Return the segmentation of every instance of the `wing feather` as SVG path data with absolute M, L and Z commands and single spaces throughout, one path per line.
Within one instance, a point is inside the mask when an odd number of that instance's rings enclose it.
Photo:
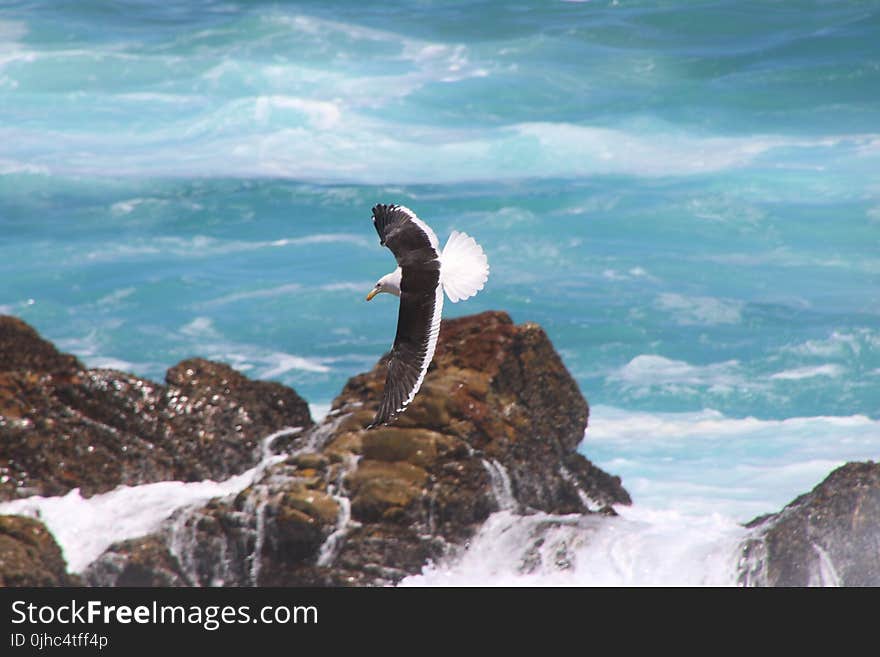
M 420 388 L 434 354 L 438 337 L 443 303 L 443 289 L 440 283 L 440 263 L 437 252 L 437 239 L 433 232 L 410 211 L 403 207 L 378 205 L 373 210 L 373 220 L 382 243 L 392 251 L 401 268 L 401 292 L 396 335 L 389 359 L 383 396 L 371 427 L 391 422 L 414 398 Z

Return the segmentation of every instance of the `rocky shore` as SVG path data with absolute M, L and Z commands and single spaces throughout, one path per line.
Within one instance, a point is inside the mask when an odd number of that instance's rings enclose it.
M 740 583 L 747 586 L 880 586 L 880 463 L 858 462 L 847 464 L 835 470 L 810 492 L 799 497 L 779 512 L 757 518 L 749 523 L 753 536 L 743 544 Z
M 0 316 L 0 501 L 35 495 L 62 495 L 76 487 L 86 496 L 110 490 L 119 485 L 133 485 L 166 480 L 194 481 L 225 478 L 254 466 L 261 457 L 260 440 L 282 426 L 297 426 L 307 429 L 313 425 L 306 402 L 291 389 L 276 383 L 251 381 L 228 366 L 199 359 L 186 360 L 167 371 L 165 386 L 115 370 L 87 369 L 73 356 L 60 353 L 25 323 L 10 316 Z
M 305 403 L 294 391 L 278 384 L 250 381 L 225 365 L 194 359 L 169 369 L 164 386 L 111 370 L 87 370 L 73 357 L 60 353 L 25 324 L 11 317 L 0 318 L 0 436 L 0 500 L 30 495 L 60 495 L 76 487 L 85 496 L 128 485 L 164 480 L 221 479 L 253 467 L 268 448 L 276 454 L 253 484 L 232 499 L 217 498 L 203 507 L 180 510 L 153 534 L 114 544 L 81 574 L 85 583 L 96 585 L 375 585 L 393 583 L 460 549 L 492 512 L 500 508 L 557 513 L 614 514 L 612 505 L 631 502 L 619 479 L 600 470 L 576 451 L 588 421 L 589 407 L 543 330 L 535 324 L 515 325 L 505 313 L 492 312 L 444 322 L 435 358 L 416 401 L 394 425 L 367 431 L 384 383 L 384 361 L 348 382 L 321 425 L 314 426 Z M 22 559 L 8 550 L 0 556 L 0 570 L 20 564 Z M 261 446 L 261 439 L 287 427 L 271 445 Z M 52 583 L 65 584 L 67 575 L 58 571 Z
M 349 380 L 320 424 L 314 424 L 305 401 L 287 386 L 250 380 L 224 364 L 191 358 L 170 369 L 163 385 L 114 370 L 86 369 L 75 357 L 62 353 L 19 319 L 0 316 L 0 499 L 61 495 L 78 488 L 83 497 L 148 482 L 220 480 L 257 468 L 252 483 L 239 493 L 176 511 L 150 534 L 115 543 L 81 572 L 69 573 L 55 540 L 38 519 L 0 515 L 0 586 L 117 586 L 388 585 L 461 551 L 493 512 L 502 509 L 525 515 L 539 511 L 601 522 L 631 500 L 618 478 L 598 468 L 576 451 L 589 418 L 589 406 L 543 330 L 534 324 L 515 325 L 505 313 L 489 312 L 443 322 L 434 361 L 413 404 L 393 425 L 367 431 L 384 383 L 384 358 L 370 371 Z M 814 489 L 777 513 L 753 520 L 741 551 L 739 584 L 751 586 L 880 585 L 880 463 L 852 463 L 837 470 Z

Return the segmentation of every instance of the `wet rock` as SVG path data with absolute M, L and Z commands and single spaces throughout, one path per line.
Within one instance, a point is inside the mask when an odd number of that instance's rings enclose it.
M 72 356 L 60 353 L 26 324 L 13 317 L 0 317 L 0 500 L 39 494 L 44 496 L 61 495 L 76 487 L 86 496 L 110 490 L 121 484 L 131 485 L 166 480 L 224 479 L 254 466 L 262 456 L 261 441 L 279 429 L 298 426 L 307 429 L 313 425 L 306 402 L 291 389 L 273 382 L 251 381 L 226 365 L 199 359 L 184 361 L 168 371 L 166 386 L 115 370 L 87 370 Z M 297 441 L 287 437 L 289 449 Z
M 363 434 L 361 452 L 364 458 L 385 462 L 406 462 L 423 467 L 428 467 L 456 453 L 461 457 L 467 454 L 467 444 L 458 438 L 426 429 L 404 429 L 393 427 L 378 427 Z
M 405 462 L 386 462 L 365 459 L 360 462 L 357 467 L 345 480 L 352 497 L 352 516 L 359 521 L 387 520 L 392 522 L 406 520 L 414 503 L 421 500 L 423 487 L 428 478 L 428 473 L 416 465 Z
M 420 571 L 429 562 L 457 554 L 496 509 L 529 514 L 536 510 L 557 514 L 614 513 L 610 505 L 630 503 L 619 479 L 602 471 L 577 452 L 588 419 L 589 407 L 543 330 L 533 324 L 515 325 L 505 313 L 487 313 L 443 322 L 436 354 L 420 393 L 407 411 L 391 425 L 368 430 L 384 387 L 385 360 L 348 382 L 323 422 L 283 445 L 287 457 L 266 469 L 249 488 L 231 498 L 214 500 L 202 508 L 181 510 L 153 536 L 115 545 L 87 570 L 90 583 L 146 582 L 211 586 L 385 585 Z M 297 405 L 284 388 L 269 390 L 224 367 L 202 361 L 187 361 L 169 371 L 168 387 L 146 403 L 156 407 L 157 424 L 170 434 L 162 437 L 182 452 L 195 449 L 176 435 L 202 436 L 208 449 L 229 449 L 215 437 L 226 426 L 247 422 L 225 399 L 243 400 L 249 418 L 270 423 L 277 408 Z M 135 421 L 137 410 L 117 404 L 121 427 Z M 142 430 L 149 435 L 151 417 L 141 414 Z M 178 410 L 177 420 L 167 422 L 167 405 Z M 76 408 L 86 407 L 85 395 L 79 396 Z M 105 426 L 115 419 L 101 415 Z M 175 400 L 162 406 L 169 394 Z
M 174 478 L 173 457 L 138 433 L 121 432 L 115 427 L 97 420 L 65 403 L 59 390 L 89 386 L 95 373 L 80 372 L 70 376 L 66 383 L 51 375 L 36 376 L 30 373 L 0 372 L 0 397 L 5 408 L 0 419 L 0 500 L 37 494 L 46 496 L 61 495 L 77 487 L 86 495 L 109 490 L 121 483 L 135 483 Z M 25 409 L 18 415 L 7 412 L 11 401 Z
M 111 545 L 101 558 L 89 566 L 82 575 L 84 582 L 90 586 L 168 587 L 187 586 L 191 584 L 184 574 L 177 559 L 170 551 L 162 538 L 156 534 L 121 542 Z
M 42 523 L 34 519 L 22 516 L 0 515 L 0 586 L 11 587 L 38 586 L 42 587 L 79 585 L 79 581 L 68 574 L 61 550 L 50 533 Z
M 543 330 L 535 324 L 514 325 L 509 316 L 498 311 L 443 321 L 436 353 L 421 390 L 410 407 L 392 426 L 361 433 L 362 453 L 386 460 L 393 458 L 437 468 L 440 479 L 450 463 L 468 458 L 467 450 L 479 450 L 481 458 L 496 460 L 507 470 L 515 499 L 525 507 L 556 513 L 583 512 L 589 506 L 595 509 L 631 501 L 619 479 L 602 472 L 576 451 L 583 438 L 589 415 L 588 405 Z M 358 418 L 359 425 L 346 427 L 356 432 L 372 419 L 384 386 L 385 362 L 383 358 L 372 371 L 352 379 L 333 403 L 333 412 Z
M 348 382 L 323 423 L 308 432 L 284 462 L 272 467 L 253 485 L 234 500 L 219 500 L 165 527 L 165 541 L 180 556 L 184 571 L 193 583 L 239 585 L 384 585 L 420 571 L 427 563 L 457 553 L 495 509 L 505 508 L 526 513 L 536 509 L 558 514 L 588 514 L 597 509 L 612 514 L 611 505 L 630 501 L 618 478 L 601 471 L 576 451 L 583 437 L 589 413 L 586 402 L 543 331 L 533 323 L 516 326 L 505 313 L 486 313 L 443 322 L 435 359 L 412 406 L 391 425 L 368 430 L 384 386 L 385 360 Z
M 847 463 L 834 471 L 810 492 L 797 498 L 778 513 L 757 518 L 748 524 L 754 533 L 743 545 L 740 566 L 740 583 L 749 586 L 804 586 L 827 585 L 880 587 L 880 462 Z
M 321 491 L 307 488 L 303 486 L 302 488 L 293 488 L 286 491 L 278 506 L 282 508 L 299 511 L 317 523 L 326 525 L 335 523 L 339 515 L 339 504 L 332 497 Z

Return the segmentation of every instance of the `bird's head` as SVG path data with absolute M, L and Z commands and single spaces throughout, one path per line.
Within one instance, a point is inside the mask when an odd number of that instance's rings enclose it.
M 371 300 L 378 294 L 383 292 L 392 294 L 396 296 L 400 296 L 401 275 L 401 269 L 398 267 L 395 271 L 388 274 L 379 279 L 379 280 L 371 290 L 366 297 L 367 302 Z

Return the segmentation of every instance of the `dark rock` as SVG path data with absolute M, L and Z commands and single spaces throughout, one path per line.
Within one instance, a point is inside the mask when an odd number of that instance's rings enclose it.
M 120 484 L 133 484 L 174 478 L 174 456 L 144 437 L 151 434 L 136 429 L 128 432 L 90 416 L 93 406 L 96 412 L 114 413 L 102 395 L 110 395 L 105 386 L 111 387 L 120 399 L 133 406 L 127 390 L 130 378 L 122 374 L 105 372 L 76 372 L 66 383 L 49 376 L 36 377 L 28 373 L 0 373 L 0 397 L 6 402 L 0 422 L 0 500 L 37 494 L 47 496 L 64 494 L 77 486 L 85 496 L 109 490 Z M 71 389 L 79 391 L 90 404 L 81 411 L 65 401 Z M 20 414 L 9 413 L 10 400 L 24 408 Z M 94 398 L 90 397 L 86 390 L 92 390 Z M 120 402 L 119 413 L 125 408 Z M 115 385 L 123 389 L 116 392 Z
M 61 550 L 50 533 L 41 522 L 28 517 L 7 515 L 0 515 L 0 587 L 13 587 L 36 586 L 45 587 L 78 585 L 79 581 L 74 577 L 68 575 Z
M 256 483 L 232 500 L 215 500 L 205 508 L 186 511 L 163 529 L 164 543 L 176 556 L 189 583 L 203 585 L 384 585 L 420 571 L 429 562 L 457 552 L 493 512 L 503 507 L 524 512 L 539 510 L 557 514 L 613 513 L 612 504 L 631 502 L 619 479 L 600 470 L 577 452 L 588 420 L 588 406 L 542 329 L 531 323 L 516 327 L 505 313 L 487 313 L 443 322 L 434 361 L 414 402 L 392 425 L 368 430 L 384 386 L 385 358 L 371 371 L 350 379 L 322 424 L 306 432 L 283 462 L 268 468 Z M 167 556 L 157 554 L 157 570 L 167 571 Z M 118 550 L 99 559 L 118 559 Z
M 153 581 L 177 577 L 182 584 L 199 586 L 310 585 L 345 585 L 344 575 L 337 570 L 320 566 L 317 562 L 320 550 L 334 530 L 340 509 L 337 501 L 327 492 L 324 477 L 314 475 L 312 469 L 301 469 L 295 465 L 281 463 L 270 469 L 262 481 L 231 499 L 214 499 L 206 507 L 181 510 L 157 533 L 147 537 L 114 545 L 89 567 L 85 575 L 90 584 L 119 585 L 122 580 L 116 575 L 135 561 L 142 579 Z
M 0 371 L 6 372 L 11 371 L 32 372 L 42 374 L 69 375 L 84 368 L 74 356 L 61 353 L 49 342 L 40 337 L 34 329 L 18 318 L 6 315 L 0 315 Z
M 778 513 L 757 518 L 746 526 L 753 528 L 753 536 L 743 544 L 739 583 L 752 586 L 806 586 L 831 584 L 845 586 L 880 586 L 880 462 L 847 463 L 834 471 L 810 492 L 797 498 Z
M 224 478 L 253 466 L 259 458 L 260 440 L 280 429 L 287 427 L 309 428 L 313 425 L 307 403 L 293 389 L 275 382 L 253 381 L 224 364 L 191 358 L 168 370 L 166 378 L 168 385 L 166 394 L 164 443 L 187 464 L 184 479 L 197 480 L 205 477 Z
M 114 370 L 85 370 L 75 358 L 61 353 L 20 320 L 5 316 L 0 321 L 0 500 L 33 495 L 61 495 L 76 487 L 86 496 L 110 490 L 121 484 L 132 485 L 164 480 L 196 481 L 208 478 L 219 480 L 253 467 L 262 457 L 261 440 L 281 428 L 298 426 L 307 429 L 313 425 L 306 402 L 291 389 L 273 382 L 252 381 L 223 364 L 197 359 L 184 361 L 168 371 L 166 386 Z M 290 447 L 297 439 L 287 437 Z
M 112 544 L 98 561 L 93 563 L 83 572 L 82 577 L 87 585 L 92 586 L 168 587 L 185 586 L 190 585 L 177 560 L 167 547 L 162 537 L 157 534 Z

